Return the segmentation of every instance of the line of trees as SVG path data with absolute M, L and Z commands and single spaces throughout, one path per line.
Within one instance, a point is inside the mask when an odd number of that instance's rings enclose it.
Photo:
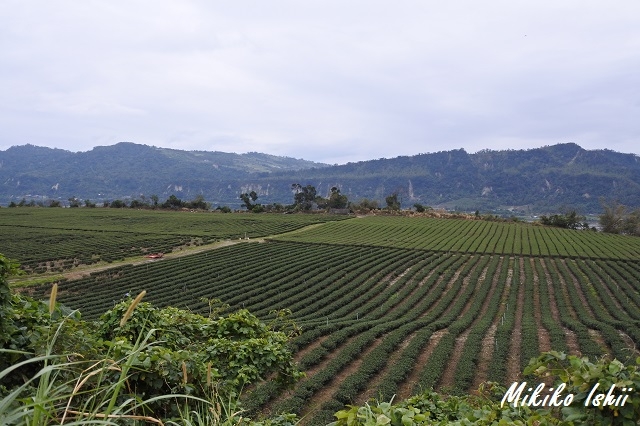
M 604 212 L 599 216 L 599 223 L 603 232 L 618 234 L 625 234 L 629 235 L 640 236 L 640 209 L 631 210 L 630 212 L 628 207 L 615 201 L 608 203 L 604 200 L 600 200 Z
M 9 208 L 24 207 L 60 207 L 62 203 L 58 200 L 53 200 L 53 199 L 45 201 L 39 201 L 31 200 L 27 202 L 24 197 L 22 200 L 17 203 L 13 200 L 8 206 Z
M 184 201 L 174 195 L 172 195 L 161 204 L 157 195 L 152 195 L 148 198 L 143 195 L 140 199 L 134 199 L 129 201 L 118 199 L 111 201 L 104 201 L 102 207 L 119 208 L 156 209 L 172 209 L 174 210 L 183 208 L 205 210 L 211 209 L 211 205 L 205 201 L 203 195 L 198 195 L 195 199 L 188 201 Z M 27 202 L 24 197 L 19 203 L 11 202 L 8 207 L 12 208 L 23 207 L 63 207 L 61 200 L 37 201 L 31 200 Z M 68 206 L 71 208 L 78 208 L 82 206 L 89 208 L 94 208 L 97 204 L 88 199 L 82 200 L 76 197 L 72 197 L 68 199 Z
M 176 210 L 185 208 L 188 209 L 209 210 L 211 207 L 210 203 L 206 202 L 201 194 L 197 196 L 193 200 L 185 201 L 174 195 L 172 195 L 161 204 L 157 195 L 152 195 L 149 197 L 142 196 L 141 199 L 135 199 L 128 202 L 124 200 L 117 199 L 110 202 L 107 201 L 103 203 L 103 207 L 118 208 L 152 209 L 161 209 Z M 87 204 L 87 207 L 96 207 L 93 205 Z M 88 199 L 84 201 L 87 203 Z
M 552 226 L 569 229 L 589 229 L 589 225 L 586 221 L 586 217 L 578 214 L 574 209 L 565 213 L 560 214 L 556 214 L 548 216 L 543 215 L 540 217 L 540 221 L 543 225 Z
M 267 212 L 306 212 L 314 210 L 348 209 L 359 212 L 365 212 L 381 209 L 377 200 L 363 199 L 358 202 L 351 202 L 346 195 L 342 194 L 340 189 L 336 186 L 331 187 L 327 197 L 320 196 L 314 186 L 309 184 L 303 186 L 299 183 L 295 183 L 290 186 L 293 194 L 293 203 L 289 205 L 283 205 L 279 203 L 263 204 L 257 202 L 259 196 L 256 191 L 245 192 L 238 195 L 243 207 L 248 211 L 256 213 Z M 165 202 L 160 202 L 157 195 L 146 196 L 142 195 L 139 199 L 128 200 L 118 199 L 103 202 L 101 207 L 120 208 L 153 209 L 170 209 L 175 210 L 185 208 L 189 209 L 208 210 L 212 208 L 201 194 L 191 201 L 185 201 L 172 194 Z M 9 207 L 63 207 L 62 201 L 58 200 L 38 201 L 23 199 L 19 202 L 11 202 Z M 392 211 L 400 210 L 402 206 L 402 199 L 397 191 L 386 197 L 386 209 Z M 82 200 L 76 197 L 70 197 L 67 206 L 73 208 L 83 207 L 94 208 L 97 204 L 88 199 Z M 419 213 L 431 208 L 420 204 L 414 204 L 415 208 Z M 215 210 L 223 212 L 232 212 L 231 208 L 227 206 L 218 206 Z
M 270 205 L 264 205 L 257 203 L 258 194 L 254 191 L 247 193 L 242 193 L 239 197 L 242 201 L 247 211 L 258 213 L 265 211 L 310 211 L 316 209 L 345 209 L 350 205 L 347 196 L 341 194 L 339 187 L 331 187 L 329 197 L 325 198 L 318 195 L 315 187 L 309 184 L 304 186 L 296 182 L 290 186 L 293 193 L 293 204 L 287 206 L 283 206 L 277 203 Z
M 640 236 L 640 209 L 631 210 L 626 206 L 616 201 L 612 201 L 608 202 L 603 199 L 599 200 L 604 212 L 598 216 L 601 231 L 607 233 Z M 570 229 L 581 229 L 585 230 L 590 229 L 585 216 L 579 214 L 574 210 L 570 210 L 563 213 L 550 215 L 548 216 L 544 215 L 540 216 L 540 223 L 549 226 L 553 226 Z M 597 228 L 590 228 L 594 230 Z
M 346 195 L 342 194 L 339 188 L 335 186 L 330 189 L 330 193 L 328 199 L 317 195 L 316 188 L 311 185 L 302 186 L 298 183 L 292 184 L 291 188 L 294 193 L 294 207 L 299 210 L 306 211 L 310 210 L 315 207 L 322 209 L 346 209 L 349 205 L 349 201 Z
M 247 211 L 258 213 L 267 211 L 282 212 L 309 211 L 317 209 L 345 209 L 349 207 L 349 201 L 346 195 L 342 194 L 339 188 L 332 187 L 328 198 L 319 196 L 315 187 L 309 184 L 305 186 L 295 183 L 290 186 L 293 193 L 293 204 L 285 206 L 277 203 L 270 205 L 264 205 L 257 203 L 258 195 L 255 191 L 240 194 L 239 198 L 241 199 Z

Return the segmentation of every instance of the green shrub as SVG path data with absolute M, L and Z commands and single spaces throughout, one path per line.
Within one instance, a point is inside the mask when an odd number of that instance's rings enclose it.
M 531 360 L 524 373 L 540 379 L 540 383 L 554 381 L 552 387 L 559 390 L 559 385 L 565 383 L 560 398 L 572 395 L 573 399 L 569 406 L 553 406 L 549 403 L 537 406 L 525 405 L 517 401 L 505 402 L 507 390 L 494 383 L 482 384 L 477 394 L 462 396 L 444 396 L 433 391 L 428 391 L 397 403 L 372 401 L 362 406 L 350 406 L 334 414 L 337 420 L 330 426 L 382 425 L 399 426 L 426 425 L 589 425 L 636 425 L 640 416 L 640 357 L 636 361 L 636 365 L 625 366 L 618 360 L 611 361 L 603 358 L 591 363 L 587 357 L 568 356 L 563 353 L 551 351 Z M 610 389 L 617 396 L 629 395 L 627 399 L 617 399 L 617 403 L 600 407 L 592 405 L 597 393 L 606 394 Z M 538 401 L 553 393 L 544 391 Z M 591 393 L 591 403 L 585 406 Z M 623 389 L 633 389 L 626 393 Z M 525 388 L 532 387 L 530 382 Z M 596 392 L 589 392 L 595 388 Z
M 222 424 L 222 411 L 225 418 L 238 417 L 238 395 L 244 387 L 268 376 L 284 384 L 291 384 L 303 375 L 296 368 L 287 344 L 291 335 L 275 328 L 291 323 L 280 312 L 272 325 L 265 324 L 244 309 L 224 317 L 209 318 L 174 308 L 159 309 L 141 301 L 144 294 L 116 305 L 95 322 L 84 322 L 77 311 L 70 312 L 56 303 L 57 285 L 53 285 L 49 304 L 25 296 L 13 295 L 3 301 L 3 319 L 8 326 L 2 328 L 3 347 L 0 351 L 0 420 L 13 419 L 9 424 L 52 424 L 69 417 L 93 420 L 109 418 L 134 420 L 139 417 L 159 418 L 208 419 L 206 424 Z M 193 402 L 204 411 L 192 415 Z M 210 423 L 212 413 L 217 413 L 217 423 Z M 220 401 L 224 401 L 225 410 L 220 411 Z M 280 424 L 284 424 L 292 418 L 283 418 Z

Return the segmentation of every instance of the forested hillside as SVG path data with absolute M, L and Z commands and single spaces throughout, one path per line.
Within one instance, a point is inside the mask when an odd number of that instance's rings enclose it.
M 528 212 L 550 212 L 566 205 L 586 213 L 600 211 L 599 198 L 615 199 L 629 206 L 640 206 L 640 162 L 637 155 L 616 153 L 608 150 L 586 150 L 572 143 L 527 150 L 486 151 L 470 154 L 463 149 L 330 166 L 303 160 L 252 153 L 239 155 L 217 152 L 199 152 L 172 150 L 128 143 L 122 143 L 109 147 L 96 147 L 92 151 L 77 153 L 28 145 L 13 148 L 0 152 L 0 205 L 26 198 L 39 200 L 56 199 L 66 201 L 70 196 L 97 201 L 157 195 L 161 198 L 174 194 L 185 200 L 201 195 L 214 206 L 223 205 L 240 208 L 239 194 L 255 190 L 262 204 L 292 202 L 291 183 L 311 184 L 316 187 L 319 195 L 326 196 L 334 185 L 353 202 L 365 198 L 378 200 L 382 204 L 386 196 L 397 192 L 405 209 L 416 203 L 465 210 L 519 209 Z

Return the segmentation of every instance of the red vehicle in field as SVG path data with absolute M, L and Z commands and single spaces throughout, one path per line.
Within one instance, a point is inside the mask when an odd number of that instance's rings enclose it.
M 164 254 L 162 253 L 151 253 L 153 254 L 146 255 L 145 258 L 154 259 L 158 259 L 162 258 Z

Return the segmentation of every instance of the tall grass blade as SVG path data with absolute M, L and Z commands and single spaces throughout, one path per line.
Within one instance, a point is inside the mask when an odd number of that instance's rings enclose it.
M 129 307 L 122 318 L 120 323 L 120 327 L 123 327 L 130 318 L 133 313 L 133 312 L 142 299 L 146 294 L 146 290 L 143 290 L 134 300 Z

